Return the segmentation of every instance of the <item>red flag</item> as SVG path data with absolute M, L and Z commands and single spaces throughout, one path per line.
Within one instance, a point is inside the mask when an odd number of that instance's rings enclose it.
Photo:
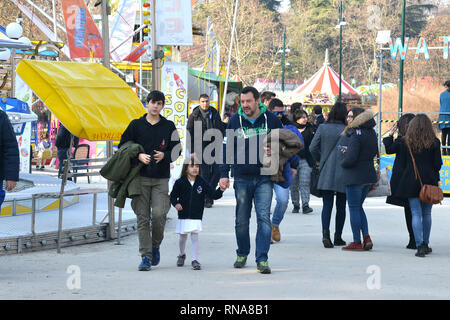
M 122 60 L 125 61 L 136 62 L 146 51 L 146 50 L 145 46 L 149 43 L 146 41 L 142 43 L 125 58 Z
M 85 0 L 61 0 L 65 20 L 66 28 L 69 44 L 71 58 L 83 58 L 88 57 L 103 58 L 103 40 L 85 4 Z

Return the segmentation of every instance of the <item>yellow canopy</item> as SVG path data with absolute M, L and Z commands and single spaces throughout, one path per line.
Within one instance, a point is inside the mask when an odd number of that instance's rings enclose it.
M 32 89 L 36 94 L 72 134 L 78 137 L 93 141 L 104 140 L 120 140 L 121 135 L 132 120 L 141 117 L 146 111 L 144 107 L 134 92 L 125 82 L 112 72 L 98 63 L 63 62 L 28 60 L 22 59 L 17 67 L 17 72 L 20 76 Z

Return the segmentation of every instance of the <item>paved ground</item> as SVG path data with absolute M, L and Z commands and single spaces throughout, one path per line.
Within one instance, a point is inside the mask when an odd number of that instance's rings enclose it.
M 402 209 L 384 204 L 384 199 L 369 199 L 366 204 L 370 231 L 375 247 L 372 252 L 343 252 L 340 248 L 326 249 L 322 247 L 320 218 L 321 200 L 313 197 L 311 204 L 315 212 L 309 215 L 292 214 L 290 205 L 281 226 L 282 241 L 271 246 L 268 259 L 273 272 L 270 276 L 257 273 L 254 258 L 254 242 L 256 223 L 253 213 L 251 224 L 252 250 L 246 268 L 239 270 L 232 267 L 235 257 L 234 212 L 234 199 L 232 190 L 228 190 L 212 209 L 206 209 L 204 217 L 204 230 L 200 236 L 200 260 L 204 270 L 194 272 L 189 265 L 182 268 L 176 267 L 176 257 L 178 253 L 178 237 L 175 233 L 176 212 L 172 208 L 170 212 L 164 241 L 161 248 L 161 264 L 148 272 L 138 272 L 139 257 L 137 236 L 133 235 L 123 239 L 123 245 L 118 246 L 111 242 L 67 248 L 63 248 L 61 255 L 50 251 L 0 257 L 0 299 L 214 299 L 450 299 L 450 199 L 446 198 L 442 206 L 434 206 L 431 242 L 433 253 L 425 258 L 416 258 L 413 251 L 405 249 L 407 234 Z M 346 241 L 352 240 L 348 216 L 343 237 Z M 190 253 L 190 242 L 186 251 Z M 79 270 L 79 281 L 75 280 Z

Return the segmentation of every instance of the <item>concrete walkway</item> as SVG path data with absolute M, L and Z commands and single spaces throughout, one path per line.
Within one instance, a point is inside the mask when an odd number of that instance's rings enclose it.
M 313 198 L 310 205 L 315 211 L 310 215 L 292 214 L 290 205 L 281 226 L 281 242 L 272 245 L 269 255 L 269 263 L 273 274 L 265 275 L 257 273 L 254 258 L 254 241 L 256 229 L 255 213 L 251 216 L 251 241 L 252 249 L 246 268 L 238 270 L 232 267 L 235 257 L 236 243 L 234 231 L 234 191 L 230 188 L 212 209 L 205 209 L 204 220 L 204 230 L 200 235 L 200 260 L 203 270 L 193 271 L 190 266 L 190 239 L 187 246 L 186 267 L 176 267 L 176 258 L 178 254 L 178 237 L 175 233 L 176 213 L 174 209 L 170 210 L 165 236 L 161 249 L 161 263 L 149 272 L 137 272 L 139 261 L 137 234 L 122 239 L 123 246 L 108 242 L 62 249 L 62 254 L 50 251 L 7 256 L 0 256 L 0 299 L 210 299 L 425 299 L 450 299 L 450 199 L 446 198 L 442 206 L 433 206 L 433 223 L 430 244 L 434 252 L 425 258 L 414 257 L 415 251 L 405 249 L 408 239 L 402 208 L 386 205 L 383 198 L 367 199 L 365 206 L 374 247 L 371 252 L 344 252 L 340 248 L 326 249 L 321 244 L 321 199 Z M 352 240 L 348 213 L 343 238 L 348 242 Z

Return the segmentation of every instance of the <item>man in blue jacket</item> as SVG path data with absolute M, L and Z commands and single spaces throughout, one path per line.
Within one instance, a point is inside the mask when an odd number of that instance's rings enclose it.
M 235 230 L 237 242 L 237 259 L 234 264 L 234 268 L 244 268 L 250 250 L 250 244 L 249 225 L 252 207 L 252 201 L 254 201 L 257 218 L 256 253 L 257 270 L 264 274 L 271 273 L 268 263 L 268 252 L 270 248 L 271 232 L 270 210 L 273 192 L 273 185 L 268 174 L 263 174 L 260 154 L 264 151 L 263 142 L 267 134 L 273 129 L 282 128 L 282 123 L 275 115 L 267 110 L 266 106 L 261 103 L 259 93 L 254 87 L 247 87 L 242 90 L 241 97 L 241 106 L 237 113 L 229 121 L 226 133 L 227 137 L 224 141 L 224 164 L 220 165 L 221 178 L 219 184 L 222 189 L 229 188 L 229 176 L 230 164 L 234 172 L 234 186 L 236 202 L 236 209 Z
M 446 81 L 444 84 L 446 90 L 440 94 L 440 109 L 439 122 L 450 122 L 450 81 Z M 442 132 L 442 137 L 443 155 L 450 155 L 450 123 L 440 123 L 439 128 Z
M 3 181 L 6 180 L 6 187 L 7 191 L 11 191 L 15 187 L 17 182 L 19 179 L 19 168 L 20 162 L 18 146 L 14 131 L 7 115 L 4 111 L 0 110 L 0 207 L 4 200 L 5 196 L 5 192 L 3 189 Z

